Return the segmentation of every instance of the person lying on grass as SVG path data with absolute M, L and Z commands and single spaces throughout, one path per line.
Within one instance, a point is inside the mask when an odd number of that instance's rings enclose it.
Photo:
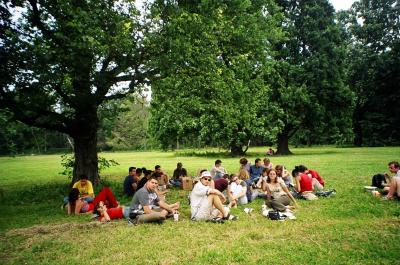
M 156 192 L 157 187 L 158 183 L 157 177 L 153 174 L 148 180 L 145 185 L 141 189 L 137 191 L 133 197 L 130 207 L 130 212 L 129 217 L 133 223 L 145 223 L 156 222 L 160 223 L 164 221 L 168 216 L 172 216 L 174 212 L 178 210 L 180 206 L 179 202 L 172 204 L 168 204 L 164 201 L 160 199 Z
M 195 221 L 205 221 L 210 220 L 214 222 L 223 222 L 223 220 L 233 220 L 238 219 L 229 213 L 229 208 L 222 206 L 226 199 L 224 195 L 219 191 L 215 189 L 210 186 L 212 179 L 211 175 L 209 171 L 205 171 L 201 173 L 200 180 L 196 184 L 193 189 L 190 195 L 191 209 L 191 219 Z
M 269 208 L 272 208 L 281 212 L 283 212 L 288 209 L 292 209 L 295 207 L 290 206 L 290 201 L 293 201 L 294 206 L 298 206 L 296 201 L 281 178 L 278 178 L 276 171 L 272 169 L 268 171 L 267 179 L 264 187 L 267 195 L 266 204 Z
M 94 207 L 93 214 L 97 214 L 97 220 L 101 222 L 107 222 L 116 219 L 128 218 L 129 216 L 130 211 L 130 207 L 120 206 L 112 208 L 107 208 L 107 207 L 102 200 Z
M 93 202 L 89 202 L 79 197 L 79 191 L 77 188 L 73 188 L 69 194 L 68 202 L 67 207 L 68 215 L 79 214 L 92 213 L 95 205 L 102 201 L 110 208 L 118 207 L 119 204 L 111 190 L 107 187 L 103 187 L 103 188 L 99 193 L 94 199 Z

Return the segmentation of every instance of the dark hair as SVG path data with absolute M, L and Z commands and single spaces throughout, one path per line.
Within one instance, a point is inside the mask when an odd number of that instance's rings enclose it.
M 75 188 L 73 188 L 70 192 L 68 196 L 68 201 L 71 206 L 74 206 L 76 201 L 77 199 L 78 201 L 79 195 L 79 189 Z
M 264 168 L 262 172 L 263 173 L 270 171 L 269 170 L 269 168 Z
M 243 158 L 240 159 L 239 162 L 241 165 L 245 165 L 249 162 L 248 161 L 247 159 L 243 157 Z
M 155 170 L 160 169 L 162 167 L 160 165 L 156 165 L 155 168 Z
M 392 165 L 396 168 L 400 168 L 399 162 L 395 161 L 392 161 L 388 163 L 388 166 Z
M 299 165 L 298 167 L 297 165 L 298 170 L 300 171 L 298 172 L 302 172 L 301 173 L 306 171 L 307 169 L 307 167 L 303 165 Z
M 80 181 L 81 180 L 85 179 L 88 180 L 88 176 L 85 174 L 81 174 L 79 177 Z
M 149 179 L 149 180 L 153 178 L 156 179 L 160 178 L 161 176 L 162 175 L 158 172 L 153 172 L 150 178 Z
M 142 173 L 143 172 L 141 168 L 137 168 L 136 170 L 136 174 L 140 176 Z
M 141 168 L 144 173 L 147 169 L 144 167 Z
M 267 183 L 271 183 L 271 181 L 269 175 L 271 171 L 272 173 L 272 171 L 276 173 L 275 169 L 270 169 L 268 172 L 267 179 Z M 278 176 L 275 178 L 275 182 L 273 183 L 277 183 L 278 181 Z
M 255 159 L 255 164 L 259 162 L 260 161 L 262 160 L 260 158 L 256 158 L 258 159 Z
M 128 170 L 129 173 L 133 171 L 135 171 L 133 170 L 137 168 L 135 167 L 129 167 L 129 172 Z
M 94 206 L 93 213 L 94 214 L 95 214 L 99 216 L 100 216 L 100 212 L 98 210 L 100 202 L 99 202 Z
M 218 159 L 215 161 L 215 165 L 223 163 L 222 162 L 222 161 Z
M 203 172 L 207 171 L 207 169 L 203 169 L 201 170 L 200 170 L 199 174 L 200 172 L 200 176 Z
M 300 172 L 298 168 L 298 166 L 294 166 L 296 167 L 292 170 L 292 175 L 293 177 L 297 177 L 297 176 Z
M 224 179 L 228 179 L 230 177 L 229 174 L 224 174 L 223 177 Z M 231 175 L 232 175 L 232 174 L 231 173 Z
M 150 170 L 146 170 L 145 169 L 144 174 L 146 177 L 152 174 L 154 172 Z
M 177 164 L 177 168 L 182 168 L 182 166 L 183 166 L 181 162 L 180 162 L 178 163 Z

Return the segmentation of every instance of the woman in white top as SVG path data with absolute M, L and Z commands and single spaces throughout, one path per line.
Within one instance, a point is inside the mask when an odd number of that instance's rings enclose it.
M 266 203 L 267 206 L 276 210 L 283 212 L 288 208 L 294 208 L 292 207 L 285 207 L 290 205 L 290 199 L 296 207 L 297 205 L 296 201 L 289 191 L 282 179 L 277 177 L 276 171 L 272 168 L 268 173 L 267 179 L 265 185 L 267 198 Z
M 241 205 L 249 203 L 246 194 L 247 189 L 247 185 L 245 181 L 239 178 L 236 174 L 232 174 L 231 177 L 231 181 L 228 187 L 228 196 L 230 203 L 229 202 L 229 207 L 237 207 L 237 205 Z

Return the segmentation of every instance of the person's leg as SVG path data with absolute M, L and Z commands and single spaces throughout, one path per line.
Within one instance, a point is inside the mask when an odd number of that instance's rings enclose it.
M 243 205 L 248 204 L 248 200 L 246 195 L 243 196 L 237 199 L 238 206 L 239 205 Z
M 143 223 L 148 223 L 160 221 L 165 220 L 167 215 L 167 211 L 164 210 L 160 212 L 153 212 L 149 214 L 143 214 L 138 216 L 137 218 L 137 222 L 138 224 Z
M 221 200 L 218 195 L 215 195 L 213 194 L 208 196 L 208 199 L 212 206 L 220 211 L 222 217 L 226 217 L 228 214 L 228 212 L 226 212 L 222 203 Z
M 103 188 L 94 199 L 93 202 L 94 206 L 95 205 L 101 201 L 103 201 L 105 204 L 106 200 L 108 202 L 107 206 L 109 207 L 107 208 L 113 208 L 118 206 L 118 203 L 114 195 L 111 190 L 107 187 L 103 187 Z
M 290 203 L 290 198 L 289 200 L 288 196 L 280 196 L 279 198 L 273 199 L 271 205 L 272 203 L 272 208 L 273 208 L 281 212 L 287 211 L 286 210 L 286 205 L 289 205 Z
M 313 178 L 312 177 L 313 188 L 314 186 L 314 191 L 319 191 L 323 190 L 323 186 L 321 185 L 317 179 Z

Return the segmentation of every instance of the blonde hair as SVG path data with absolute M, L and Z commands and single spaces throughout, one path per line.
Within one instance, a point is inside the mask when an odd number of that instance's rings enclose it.
M 244 180 L 250 179 L 248 178 L 250 177 L 248 171 L 245 169 L 240 169 L 238 175 L 239 179 Z

